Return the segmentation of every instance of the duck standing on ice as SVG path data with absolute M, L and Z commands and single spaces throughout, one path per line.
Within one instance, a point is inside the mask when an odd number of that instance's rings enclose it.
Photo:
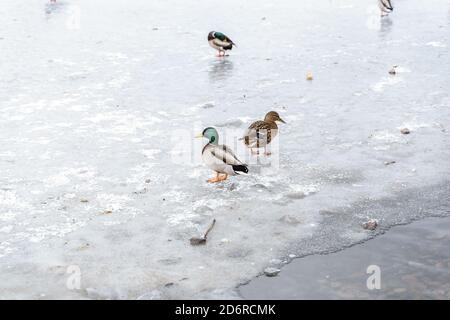
M 232 40 L 224 34 L 220 32 L 212 31 L 208 34 L 208 42 L 212 48 L 218 50 L 218 56 L 224 56 L 227 49 L 228 50 L 232 50 L 232 46 L 236 46 Z
M 229 175 L 238 175 L 238 172 L 248 173 L 248 169 L 247 165 L 240 161 L 229 147 L 225 145 L 219 145 L 219 136 L 217 130 L 211 127 L 208 127 L 203 130 L 202 134 L 198 135 L 197 138 L 207 138 L 208 142 L 202 150 L 202 159 L 205 164 L 214 171 L 215 171 L 217 176 L 206 181 L 211 183 L 223 181 L 227 179 Z
M 269 111 L 265 116 L 264 120 L 255 122 L 250 125 L 245 134 L 243 138 L 245 145 L 254 153 L 253 149 L 258 149 L 263 147 L 264 147 L 265 151 L 265 155 L 270 155 L 270 152 L 267 151 L 267 147 L 278 133 L 278 127 L 276 121 L 286 123 L 279 115 L 276 111 Z M 257 150 L 255 154 L 259 154 L 259 151 Z

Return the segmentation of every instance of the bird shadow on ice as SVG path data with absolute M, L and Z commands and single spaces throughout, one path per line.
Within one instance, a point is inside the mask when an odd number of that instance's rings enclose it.
M 383 38 L 388 35 L 391 31 L 393 24 L 393 22 L 390 17 L 385 17 L 381 19 L 380 25 L 379 36 Z
M 65 8 L 67 4 L 64 2 L 53 2 L 49 1 L 45 4 L 44 9 L 44 11 L 47 19 L 50 19 L 52 15 L 56 14 L 60 12 Z
M 220 60 L 215 60 L 210 64 L 209 73 L 209 77 L 211 81 L 218 81 L 223 80 L 230 76 L 232 72 L 233 68 L 233 62 L 225 58 L 221 58 Z

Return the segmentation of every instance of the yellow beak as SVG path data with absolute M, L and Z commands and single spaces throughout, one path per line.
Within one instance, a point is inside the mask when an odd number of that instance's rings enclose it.
M 203 138 L 203 134 L 201 133 L 199 134 L 198 134 L 194 137 L 197 138 Z

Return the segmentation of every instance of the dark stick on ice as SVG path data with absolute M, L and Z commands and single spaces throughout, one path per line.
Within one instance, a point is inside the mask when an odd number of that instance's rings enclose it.
M 211 224 L 210 226 L 205 233 L 203 237 L 197 238 L 199 237 L 194 237 L 190 239 L 190 244 L 193 245 L 198 245 L 205 244 L 207 240 L 207 237 L 209 233 L 213 228 L 215 224 L 216 220 L 214 219 Z

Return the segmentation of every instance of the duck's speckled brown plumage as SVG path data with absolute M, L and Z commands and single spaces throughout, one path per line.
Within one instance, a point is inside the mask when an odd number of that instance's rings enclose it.
M 255 131 L 256 135 L 256 143 L 255 147 L 258 148 L 270 143 L 272 140 L 272 134 L 274 138 L 277 133 L 278 127 L 276 123 L 274 122 L 256 121 L 250 126 L 248 131 Z M 244 138 L 244 141 L 247 146 L 251 145 L 250 144 L 251 138 L 251 134 L 246 134 Z M 262 143 L 260 137 L 262 138 L 263 135 L 267 136 L 266 137 L 266 144 Z
M 251 124 L 248 129 L 244 137 L 244 142 L 248 147 L 253 148 L 257 148 L 264 147 L 271 143 L 272 139 L 277 135 L 278 131 L 278 127 L 276 121 L 284 122 L 280 117 L 277 112 L 273 111 L 267 113 L 263 121 L 257 121 Z

